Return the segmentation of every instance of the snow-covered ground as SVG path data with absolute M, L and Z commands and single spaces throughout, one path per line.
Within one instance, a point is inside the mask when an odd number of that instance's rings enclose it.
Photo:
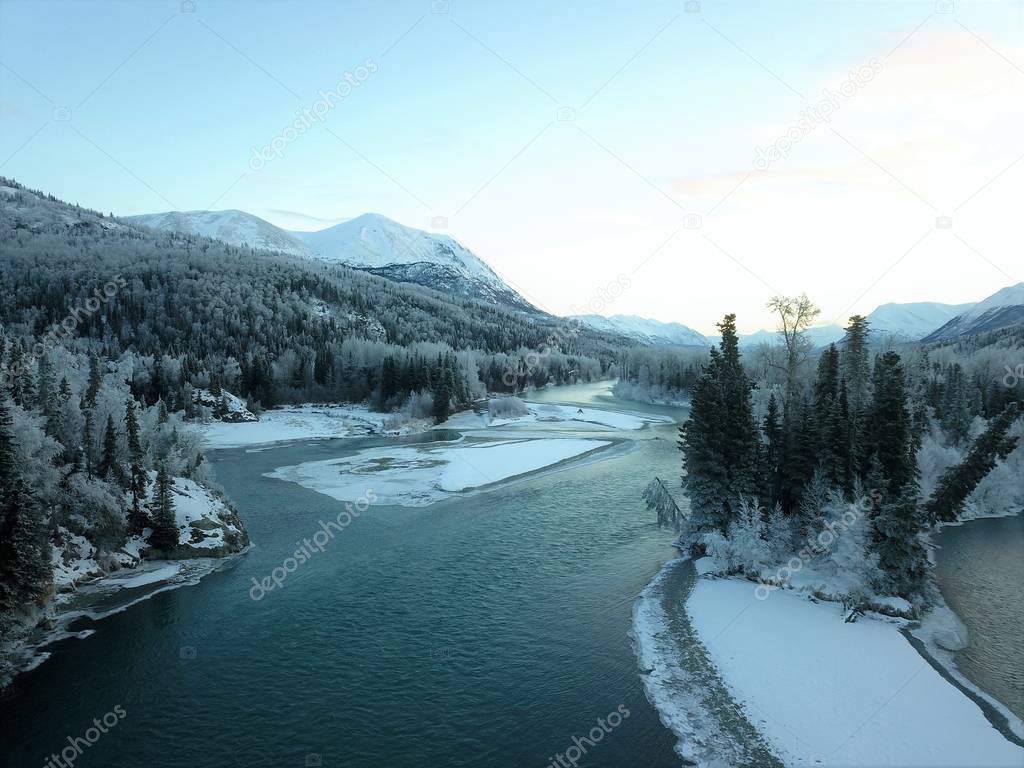
M 609 441 L 590 439 L 540 438 L 421 446 L 392 446 L 362 450 L 352 456 L 311 462 L 278 468 L 265 476 L 292 482 L 340 500 L 354 501 L 372 490 L 380 503 L 407 506 L 423 506 L 464 491 L 499 482 L 518 475 L 538 470 L 608 445 Z
M 58 531 L 60 546 L 51 543 L 51 558 L 55 591 L 59 593 L 71 591 L 81 584 L 98 579 L 103 579 L 120 588 L 129 588 L 172 578 L 178 573 L 167 565 L 154 576 L 152 568 L 143 561 L 142 555 L 147 548 L 148 528 L 139 536 L 130 537 L 118 551 L 102 553 L 83 535 L 62 526 Z M 174 506 L 179 529 L 180 555 L 184 557 L 219 557 L 239 551 L 246 543 L 246 536 L 235 511 L 214 493 L 188 478 L 175 477 L 172 486 Z M 126 573 L 145 573 L 148 581 L 134 582 Z M 155 473 L 149 472 L 150 493 L 155 488 Z
M 400 436 L 425 431 L 433 427 L 429 420 L 422 419 L 404 423 L 398 430 L 390 427 L 394 414 L 376 412 L 361 404 L 344 404 L 336 405 L 304 404 L 270 410 L 259 416 L 259 421 L 243 423 L 226 423 L 215 421 L 200 426 L 204 436 L 204 446 L 209 449 L 244 447 L 307 439 L 358 437 L 370 435 Z M 651 423 L 672 423 L 671 417 L 544 403 L 526 403 L 529 414 L 511 418 L 493 418 L 488 414 L 467 410 L 455 414 L 439 428 L 472 431 L 495 427 L 561 422 L 575 422 L 584 427 L 612 430 L 638 430 Z
M 232 423 L 212 422 L 201 426 L 204 436 L 204 446 L 209 449 L 230 448 L 306 439 L 353 437 L 375 434 L 405 434 L 426 429 L 428 422 L 405 425 L 400 431 L 388 432 L 386 425 L 389 414 L 374 412 L 364 405 L 347 404 L 341 405 L 323 405 L 305 404 L 270 410 L 260 415 L 258 422 L 246 423 Z
M 910 644 L 898 629 L 904 622 L 868 615 L 853 623 L 844 623 L 840 604 L 818 603 L 785 589 L 774 593 L 769 601 L 755 598 L 755 585 L 742 579 L 699 579 L 685 605 L 699 637 L 732 694 L 750 720 L 787 765 L 860 766 L 1024 766 L 1024 749 L 1008 741 L 991 725 L 977 705 L 941 676 Z

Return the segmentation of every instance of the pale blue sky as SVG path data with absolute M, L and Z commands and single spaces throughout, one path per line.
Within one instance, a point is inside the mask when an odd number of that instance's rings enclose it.
M 239 208 L 289 228 L 315 229 L 371 210 L 428 230 L 435 217 L 537 303 L 557 313 L 580 309 L 621 271 L 634 285 L 604 313 L 628 312 L 684 322 L 706 332 L 725 310 L 740 312 L 741 328 L 765 325 L 763 303 L 773 290 L 810 292 L 830 314 L 869 310 L 882 301 L 978 299 L 1017 278 L 1011 244 L 988 218 L 960 219 L 970 213 L 1006 218 L 976 201 L 958 211 L 956 232 L 978 252 L 965 271 L 967 246 L 933 233 L 920 249 L 928 279 L 902 255 L 935 222 L 1024 153 L 1017 92 L 1024 84 L 1020 2 L 976 2 L 937 7 L 934 2 L 704 2 L 696 13 L 679 0 L 632 2 L 468 2 L 402 2 L 195 2 L 193 12 L 178 2 L 1 1 L 0 6 L 0 173 L 72 201 L 121 215 L 178 209 Z M 878 81 L 853 98 L 829 127 L 821 126 L 771 171 L 747 180 L 756 146 L 768 145 L 833 83 L 872 59 L 886 63 Z M 249 164 L 253 148 L 267 145 L 307 107 L 370 58 L 377 69 L 326 115 L 257 172 Z M 1020 167 L 1013 167 L 985 195 L 1020 197 Z M 875 236 L 856 245 L 864 259 L 837 278 L 838 261 L 850 262 L 851 238 Z M 952 158 L 956 167 L 937 180 L 928 173 Z M 688 213 L 702 216 L 700 229 L 683 227 Z M 560 106 L 576 109 L 574 120 L 558 120 Z M 908 209 L 891 220 L 896 199 Z

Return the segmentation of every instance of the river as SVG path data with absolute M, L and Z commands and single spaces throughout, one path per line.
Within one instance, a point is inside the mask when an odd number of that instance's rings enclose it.
M 1024 550 L 1024 515 L 979 519 L 944 528 L 936 537 L 936 576 L 947 603 L 968 628 L 969 647 L 955 653 L 956 663 L 961 672 L 974 684 L 994 696 L 1024 721 Z
M 617 442 L 599 453 L 484 491 L 417 507 L 373 505 L 272 591 L 253 600 L 253 579 L 263 579 L 345 504 L 296 484 L 263 476 L 279 467 L 344 456 L 370 446 L 422 443 L 457 435 L 436 433 L 406 437 L 308 441 L 255 450 L 235 449 L 210 452 L 220 481 L 239 509 L 256 547 L 193 586 L 166 591 L 98 621 L 80 619 L 74 627 L 93 634 L 52 644 L 52 658 L 19 678 L 0 696 L 1 766 L 38 766 L 119 706 L 126 715 L 74 761 L 75 768 L 286 766 L 496 766 L 544 768 L 613 712 L 629 713 L 577 761 L 578 766 L 677 768 L 676 735 L 662 724 L 644 689 L 673 702 L 695 693 L 696 713 L 712 713 L 691 738 L 696 752 L 717 754 L 735 765 L 777 765 L 709 667 L 681 606 L 695 578 L 691 564 L 676 560 L 651 582 L 674 556 L 671 532 L 657 529 L 639 494 L 654 474 L 675 483 L 680 467 L 675 424 L 648 425 L 643 430 L 599 433 L 570 424 L 534 424 L 518 430 L 523 434 L 611 438 Z M 1020 714 L 1024 662 L 1022 605 L 1024 518 L 973 522 L 941 532 L 937 574 L 947 599 L 971 630 L 971 647 L 957 655 L 965 675 Z M 604 383 L 546 390 L 531 399 L 685 417 L 685 409 L 616 402 Z M 634 612 L 655 617 L 670 631 L 651 634 L 650 652 L 679 660 L 677 673 L 656 682 L 639 670 L 631 632 Z
M 313 441 L 256 451 L 238 449 L 210 452 L 220 481 L 241 512 L 256 547 L 195 586 L 164 592 L 100 621 L 80 620 L 76 629 L 94 629 L 92 636 L 55 643 L 51 660 L 17 678 L 0 700 L 5 756 L 10 766 L 43 766 L 48 758 L 119 704 L 127 715 L 74 762 L 75 768 L 270 766 L 544 766 L 616 710 L 630 713 L 578 762 L 587 766 L 679 767 L 674 738 L 646 699 L 629 634 L 633 601 L 673 553 L 670 533 L 656 528 L 639 495 L 651 476 L 678 477 L 676 427 L 665 423 L 630 432 L 580 434 L 619 439 L 602 460 L 587 458 L 491 490 L 418 508 L 373 506 L 271 592 L 253 601 L 249 589 L 293 552 L 298 541 L 343 509 L 343 503 L 291 483 L 262 476 L 278 467 L 339 456 L 367 446 L 433 439 L 429 434 L 410 438 Z M 536 398 L 615 408 L 603 384 L 551 390 Z M 684 416 L 681 409 L 618 403 L 618 407 Z M 575 436 L 571 425 L 552 425 L 544 431 Z

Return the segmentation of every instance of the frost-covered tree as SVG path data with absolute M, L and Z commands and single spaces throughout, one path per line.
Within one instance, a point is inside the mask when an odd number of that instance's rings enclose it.
M 873 521 L 874 550 L 877 554 L 880 573 L 876 588 L 880 593 L 900 596 L 912 601 L 919 600 L 926 596 L 930 567 L 925 547 L 920 537 L 925 527 L 924 515 L 918 504 L 916 488 L 909 484 L 896 499 L 884 498 Z
M 1016 403 L 1010 403 L 999 416 L 993 419 L 984 432 L 974 441 L 962 462 L 948 469 L 939 480 L 937 486 L 925 506 L 926 512 L 934 519 L 949 521 L 957 519 L 967 498 L 979 484 L 995 467 L 997 462 L 1005 458 L 1018 446 L 1018 436 L 1007 434 L 1020 414 Z

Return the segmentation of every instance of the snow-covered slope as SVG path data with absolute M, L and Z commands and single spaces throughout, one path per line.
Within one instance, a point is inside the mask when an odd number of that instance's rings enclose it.
M 709 347 L 709 342 L 702 334 L 680 323 L 659 321 L 630 315 L 614 315 L 609 317 L 593 314 L 572 316 L 598 331 L 622 335 L 634 340 L 638 343 L 656 346 L 692 346 Z
M 146 226 L 155 229 L 185 234 L 200 235 L 220 240 L 236 246 L 245 246 L 260 250 L 272 250 L 298 256 L 308 256 L 308 250 L 303 243 L 285 231 L 256 216 L 237 210 L 219 211 L 195 211 L 179 212 L 175 211 L 126 217 L 122 220 L 129 223 Z
M 476 255 L 449 236 L 430 233 L 405 226 L 378 214 L 368 213 L 321 231 L 313 232 L 295 232 L 289 233 L 307 246 L 311 255 L 322 260 L 340 263 L 400 282 L 410 282 L 447 292 L 532 311 L 534 307 L 513 290 Z
M 872 333 L 876 335 L 896 337 L 905 340 L 918 340 L 941 326 L 959 314 L 968 311 L 976 305 L 972 303 L 955 305 L 930 302 L 919 302 L 915 303 L 889 303 L 881 305 L 867 316 Z
M 1016 326 L 1024 326 L 1024 282 L 1002 289 L 936 329 L 921 341 L 928 342 L 944 341 L 956 337 L 1000 330 Z
M 452 238 L 407 227 L 378 214 L 366 214 L 326 229 L 314 232 L 289 232 L 251 214 L 236 210 L 170 212 L 124 217 L 124 222 L 160 230 L 211 237 L 233 245 L 273 251 L 342 264 L 400 282 L 414 283 L 450 294 L 469 297 L 533 312 L 537 310 L 495 274 L 485 262 Z

